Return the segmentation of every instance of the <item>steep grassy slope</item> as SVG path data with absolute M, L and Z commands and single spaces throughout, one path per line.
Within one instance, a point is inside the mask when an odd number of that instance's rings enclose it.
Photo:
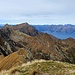
M 15 66 L 20 65 L 25 62 L 27 62 L 25 59 L 25 58 L 27 55 L 27 54 L 26 50 L 25 50 L 21 48 L 22 49 L 20 49 L 17 51 L 7 56 L 2 59 L 0 59 L 0 72 L 2 70 L 6 70 L 10 69 L 10 68 Z M 0 56 L 1 58 L 3 57 L 1 56 Z
M 5 57 L 2 55 L 0 55 L 0 61 Z
M 21 66 L 17 67 L 15 67 L 7 71 L 2 71 L 0 75 L 75 75 L 75 65 L 72 64 L 59 62 L 55 61 L 51 61 L 39 60 L 34 60 L 36 61 L 29 62 L 26 64 L 22 64 Z

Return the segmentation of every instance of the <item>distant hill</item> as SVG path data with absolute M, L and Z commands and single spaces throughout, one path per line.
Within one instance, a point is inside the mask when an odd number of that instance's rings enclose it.
M 56 37 L 61 39 L 65 39 L 70 37 L 75 38 L 75 25 L 67 24 L 65 25 L 33 25 L 38 31 L 46 33 L 51 34 Z

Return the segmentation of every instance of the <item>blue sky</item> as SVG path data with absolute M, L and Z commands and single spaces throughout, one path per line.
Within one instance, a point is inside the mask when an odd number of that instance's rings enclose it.
M 75 0 L 0 0 L 0 23 L 7 23 L 11 24 L 20 23 L 27 22 L 31 24 L 68 24 L 66 23 L 71 24 L 75 24 Z

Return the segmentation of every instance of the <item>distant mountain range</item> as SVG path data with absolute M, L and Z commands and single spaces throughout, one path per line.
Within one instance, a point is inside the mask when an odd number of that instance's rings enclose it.
M 75 25 L 67 24 L 65 25 L 33 25 L 38 31 L 46 33 L 51 34 L 56 37 L 62 39 L 66 39 L 70 37 L 73 38 L 75 38 Z
M 25 29 L 23 28 L 22 29 L 19 28 L 19 30 L 24 32 L 25 31 L 27 34 L 36 35 L 38 29 L 39 32 L 47 33 L 52 35 L 60 39 L 67 39 L 67 38 L 70 38 L 70 37 L 75 39 L 75 25 L 72 25 L 72 24 L 65 24 L 65 25 L 32 25 L 36 29 L 36 31 L 33 29 L 33 31 L 32 32 L 31 31 L 29 31 L 30 29 L 29 30 L 25 27 Z M 2 28 L 4 26 L 3 24 L 0 24 L 0 28 Z M 18 29 L 17 27 L 19 27 L 19 26 L 15 26 L 15 29 Z M 33 34 L 30 33 L 33 33 Z M 25 30 L 25 29 L 27 29 Z M 28 31 L 27 30 L 28 30 Z M 33 33 L 34 32 L 34 33 Z
M 0 26 L 1 29 L 3 26 Z

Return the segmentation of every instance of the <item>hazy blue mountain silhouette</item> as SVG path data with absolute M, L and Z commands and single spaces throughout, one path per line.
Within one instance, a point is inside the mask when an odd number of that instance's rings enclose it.
M 3 26 L 3 24 L 0 24 L 0 28 L 4 27 Z
M 70 37 L 75 38 L 75 25 L 67 24 L 65 25 L 33 25 L 37 30 L 45 33 L 51 34 L 57 37 L 57 38 L 64 39 L 65 39 Z

